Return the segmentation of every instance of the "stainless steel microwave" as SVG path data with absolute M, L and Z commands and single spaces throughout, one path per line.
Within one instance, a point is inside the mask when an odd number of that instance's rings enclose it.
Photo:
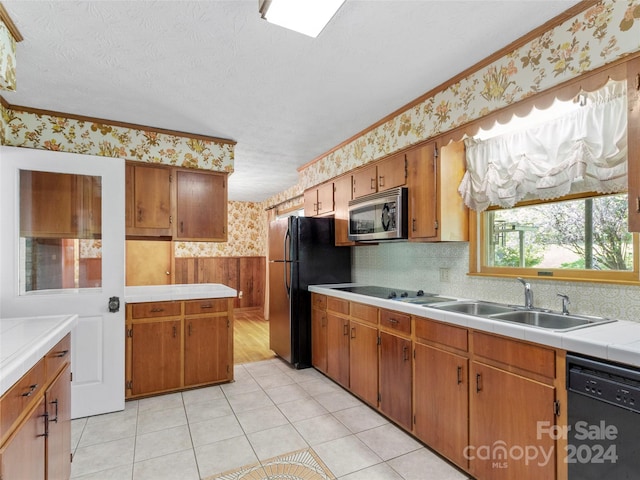
M 400 187 L 372 194 L 350 201 L 348 211 L 349 222 L 348 237 L 350 241 L 382 241 L 407 239 L 407 188 Z

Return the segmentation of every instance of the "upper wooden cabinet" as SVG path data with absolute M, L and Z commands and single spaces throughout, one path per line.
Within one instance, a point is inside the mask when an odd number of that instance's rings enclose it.
M 22 170 L 20 174 L 20 231 L 22 237 L 56 238 L 96 238 L 100 236 L 101 230 L 101 177 L 38 171 Z
M 334 189 L 334 199 L 335 203 L 334 210 L 335 232 L 335 242 L 336 246 L 350 246 L 356 244 L 348 239 L 348 204 L 352 197 L 352 178 L 350 173 L 337 178 L 333 181 Z
M 395 155 L 375 163 L 376 164 L 359 169 L 353 172 L 352 177 L 353 199 L 359 198 L 365 195 L 405 185 L 407 178 L 407 160 L 404 153 Z
M 464 146 L 463 142 L 455 142 L 438 149 L 436 142 L 422 145 L 407 152 L 408 176 L 408 206 L 409 214 L 408 221 L 409 239 L 416 241 L 468 241 L 468 211 L 457 191 L 458 186 L 464 174 L 465 169 Z
M 334 211 L 334 182 L 329 182 L 305 191 L 304 194 L 304 208 L 305 216 L 318 216 L 327 214 Z
M 225 173 L 181 169 L 162 165 L 151 165 L 128 162 L 126 166 L 126 235 L 132 237 L 172 237 L 178 240 L 219 241 L 227 241 L 227 189 Z
M 125 168 L 126 188 L 126 209 L 125 222 L 127 235 L 142 236 L 170 236 L 172 219 L 171 206 L 171 169 L 161 166 L 152 166 L 127 163 Z
M 226 174 L 207 172 L 176 170 L 176 239 L 183 240 L 194 240 L 227 241 L 226 221 L 227 217 L 227 199 Z
M 640 232 L 640 56 L 627 62 L 627 95 L 628 115 L 627 119 L 628 125 L 627 130 L 628 152 L 628 198 L 629 204 L 628 213 L 628 219 L 629 231 L 636 232 Z

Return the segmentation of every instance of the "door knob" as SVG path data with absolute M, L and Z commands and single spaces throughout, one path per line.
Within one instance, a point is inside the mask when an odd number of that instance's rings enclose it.
M 110 313 L 115 313 L 119 311 L 120 307 L 120 301 L 119 297 L 110 297 L 108 304 L 108 308 Z

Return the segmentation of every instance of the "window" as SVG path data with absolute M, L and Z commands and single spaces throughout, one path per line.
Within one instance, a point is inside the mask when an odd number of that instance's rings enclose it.
M 491 209 L 479 214 L 481 236 L 479 249 L 481 253 L 478 272 L 492 274 L 532 275 L 565 279 L 624 281 L 638 281 L 637 236 L 627 231 L 627 195 L 623 194 L 586 196 L 551 202 L 538 202 L 507 209 Z

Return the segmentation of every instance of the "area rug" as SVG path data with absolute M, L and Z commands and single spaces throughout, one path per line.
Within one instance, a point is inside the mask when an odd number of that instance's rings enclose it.
M 302 480 L 335 480 L 335 477 L 312 449 L 309 448 L 282 455 L 260 462 L 209 477 L 204 480 L 268 480 L 273 479 Z

